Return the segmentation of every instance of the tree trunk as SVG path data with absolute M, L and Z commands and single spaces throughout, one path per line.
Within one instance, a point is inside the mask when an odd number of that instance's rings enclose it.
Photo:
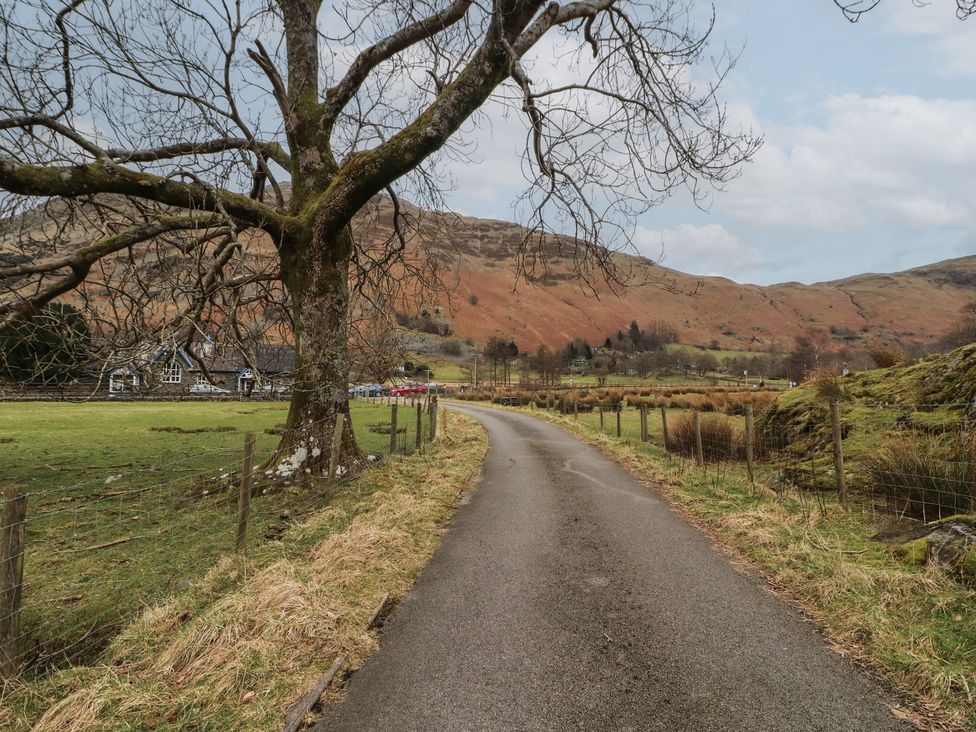
M 282 248 L 282 278 L 291 296 L 295 323 L 296 373 L 292 399 L 284 433 L 274 456 L 265 468 L 270 477 L 282 479 L 322 477 L 328 473 L 331 447 L 337 414 L 349 414 L 348 389 L 349 360 L 347 339 L 348 291 L 348 257 L 352 250 L 351 232 L 346 227 L 336 241 L 322 241 L 312 233 L 303 241 L 292 241 Z M 358 472 L 366 460 L 356 441 L 349 418 L 343 420 L 343 431 L 338 474 L 343 475 Z

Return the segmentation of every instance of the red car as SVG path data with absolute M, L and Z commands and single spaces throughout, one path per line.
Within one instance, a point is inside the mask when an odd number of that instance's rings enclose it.
M 427 390 L 426 386 L 421 384 L 406 384 L 401 386 L 392 388 L 390 391 L 391 396 L 403 396 L 411 394 L 426 394 Z

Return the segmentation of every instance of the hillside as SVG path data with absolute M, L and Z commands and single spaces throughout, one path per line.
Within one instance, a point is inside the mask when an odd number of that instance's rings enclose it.
M 572 271 L 573 247 L 567 239 L 547 243 L 545 263 L 533 277 L 516 279 L 518 247 L 527 232 L 514 223 L 430 213 L 424 214 L 423 235 L 414 238 L 409 246 L 427 249 L 449 273 L 446 278 L 453 283 L 452 296 L 440 303 L 457 337 L 482 343 L 495 334 L 514 339 L 521 348 L 559 347 L 575 337 L 597 343 L 635 320 L 642 326 L 655 319 L 669 322 L 687 344 L 708 344 L 715 339 L 725 349 L 764 351 L 791 346 L 792 338 L 810 327 L 832 331 L 837 337 L 896 336 L 905 342 L 934 343 L 949 330 L 964 303 L 976 295 L 976 256 L 964 257 L 893 274 L 867 274 L 811 285 L 788 283 L 766 286 L 740 284 L 721 277 L 703 277 L 665 269 L 622 254 L 613 255 L 621 269 L 631 271 L 634 280 L 653 283 L 612 290 L 604 285 L 595 295 L 586 289 Z M 43 215 L 29 213 L 17 221 L 0 222 L 0 261 L 18 259 L 4 244 L 4 232 L 50 230 L 58 217 L 56 204 Z M 243 248 L 256 270 L 268 265 L 273 251 L 268 239 L 251 237 Z M 392 228 L 392 208 L 386 200 L 380 202 L 376 226 L 363 226 L 364 235 L 373 240 L 384 239 Z M 84 234 L 75 230 L 73 238 L 83 239 Z M 710 268 L 709 262 L 701 262 L 702 271 Z
M 865 335 L 896 336 L 907 342 L 932 343 L 945 334 L 956 319 L 962 304 L 976 295 L 976 256 L 960 258 L 894 274 L 868 274 L 811 285 L 787 283 L 770 286 L 743 285 L 721 277 L 702 277 L 639 263 L 633 258 L 618 254 L 618 260 L 634 267 L 648 279 L 668 282 L 672 288 L 652 284 L 627 288 L 614 295 L 605 288 L 598 297 L 588 296 L 571 274 L 571 257 L 549 259 L 550 274 L 532 284 L 515 281 L 515 250 L 525 230 L 506 222 L 461 218 L 451 227 L 459 257 L 459 287 L 451 305 L 454 330 L 460 336 L 482 342 L 495 333 L 513 337 L 521 347 L 560 346 L 574 337 L 583 337 L 595 343 L 635 320 L 641 325 L 655 319 L 671 322 L 687 344 L 706 344 L 716 339 L 724 348 L 761 351 L 790 344 L 793 337 L 809 327 L 822 328 L 852 338 Z M 434 242 L 435 246 L 449 249 L 448 242 Z

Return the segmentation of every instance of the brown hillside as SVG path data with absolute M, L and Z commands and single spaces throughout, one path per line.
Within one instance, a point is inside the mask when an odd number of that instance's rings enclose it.
M 637 263 L 636 259 L 618 255 L 652 278 L 673 282 L 674 290 L 654 285 L 633 286 L 615 295 L 605 287 L 598 297 L 588 296 L 570 271 L 569 261 L 550 260 L 550 276 L 531 284 L 521 280 L 516 287 L 514 251 L 525 231 L 510 223 L 461 218 L 451 226 L 459 264 L 459 287 L 451 305 L 453 326 L 458 336 L 482 342 L 495 333 L 512 337 L 523 349 L 540 345 L 559 346 L 577 336 L 595 343 L 635 320 L 641 325 L 656 319 L 671 321 L 687 344 L 706 344 L 715 338 L 724 348 L 761 351 L 790 344 L 794 336 L 811 327 L 864 336 L 893 336 L 927 345 L 945 334 L 957 318 L 961 305 L 976 295 L 976 256 L 956 259 L 895 274 L 865 274 L 841 280 L 810 285 L 788 283 L 769 286 L 743 285 L 721 277 L 701 277 Z M 471 294 L 477 296 L 477 305 L 468 303 Z M 448 249 L 445 241 L 433 244 Z
M 516 282 L 516 251 L 526 231 L 514 223 L 425 213 L 427 235 L 419 240 L 457 274 L 457 286 L 449 302 L 441 303 L 450 315 L 455 335 L 482 343 L 495 334 L 511 337 L 524 349 L 544 344 L 555 348 L 576 337 L 596 343 L 635 320 L 643 326 L 653 320 L 670 321 L 686 344 L 707 344 L 716 339 L 724 348 L 759 351 L 790 345 L 794 336 L 811 327 L 862 336 L 894 336 L 928 345 L 943 336 L 955 321 L 962 305 L 976 295 L 976 256 L 954 259 L 894 274 L 868 274 L 812 285 L 789 283 L 770 286 L 744 285 L 720 277 L 701 277 L 664 269 L 620 254 L 616 262 L 634 271 L 638 279 L 668 281 L 672 290 L 659 285 L 632 286 L 615 293 L 604 285 L 597 296 L 590 295 L 571 271 L 572 254 L 569 242 L 552 242 L 547 249 L 547 272 L 528 282 L 523 278 Z M 267 238 L 252 238 L 246 247 L 247 256 L 260 260 L 274 254 Z M 383 201 L 376 237 L 391 229 L 392 207 Z M 50 227 L 51 221 L 28 214 L 19 223 L 29 230 Z M 19 227 L 0 221 L 0 261 L 4 261 L 4 239 Z M 470 295 L 477 297 L 477 305 L 470 304 Z

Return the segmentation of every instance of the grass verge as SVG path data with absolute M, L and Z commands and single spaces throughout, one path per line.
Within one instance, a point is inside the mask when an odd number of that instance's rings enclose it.
M 139 610 L 179 590 L 209 570 L 221 555 L 234 547 L 237 519 L 236 494 L 193 495 L 199 479 L 239 469 L 244 432 L 255 432 L 258 461 L 272 454 L 287 413 L 287 403 L 216 402 L 212 403 L 0 403 L 0 435 L 12 441 L 0 444 L 0 473 L 4 481 L 28 493 L 27 508 L 24 606 L 22 626 L 26 634 L 20 645 L 24 663 L 42 674 L 66 664 L 88 663 Z M 249 547 L 281 531 L 288 522 L 322 506 L 328 497 L 288 485 L 270 496 L 258 496 L 252 502 L 247 537 Z M 352 423 L 360 444 L 368 453 L 383 454 L 389 450 L 389 437 L 371 428 L 389 425 L 389 406 L 352 402 Z M 411 447 L 416 428 L 411 418 L 407 424 Z
M 0 704 L 0 728 L 44 732 L 86 730 L 264 730 L 280 728 L 288 705 L 305 691 L 341 651 L 349 656 L 351 669 L 359 666 L 377 641 L 363 626 L 382 595 L 388 591 L 395 600 L 406 592 L 432 552 L 457 495 L 477 469 L 487 445 L 483 430 L 472 421 L 452 414 L 447 435 L 422 453 L 392 458 L 338 489 L 325 506 L 291 518 L 276 537 L 251 543 L 246 559 L 228 554 L 158 602 L 151 603 L 115 637 L 95 661 L 6 684 Z
M 592 417 L 583 418 L 516 409 L 551 421 L 604 451 L 653 488 L 664 493 L 681 512 L 754 568 L 758 569 L 781 595 L 796 603 L 821 624 L 837 651 L 858 661 L 901 690 L 912 703 L 894 713 L 906 715 L 924 729 L 976 730 L 976 592 L 942 570 L 905 560 L 869 538 L 875 531 L 871 516 L 855 511 L 845 515 L 832 497 L 816 498 L 801 491 L 777 493 L 752 486 L 740 466 L 727 463 L 700 469 L 687 460 L 668 455 L 657 444 L 643 444 L 635 437 L 620 439 L 600 431 Z

